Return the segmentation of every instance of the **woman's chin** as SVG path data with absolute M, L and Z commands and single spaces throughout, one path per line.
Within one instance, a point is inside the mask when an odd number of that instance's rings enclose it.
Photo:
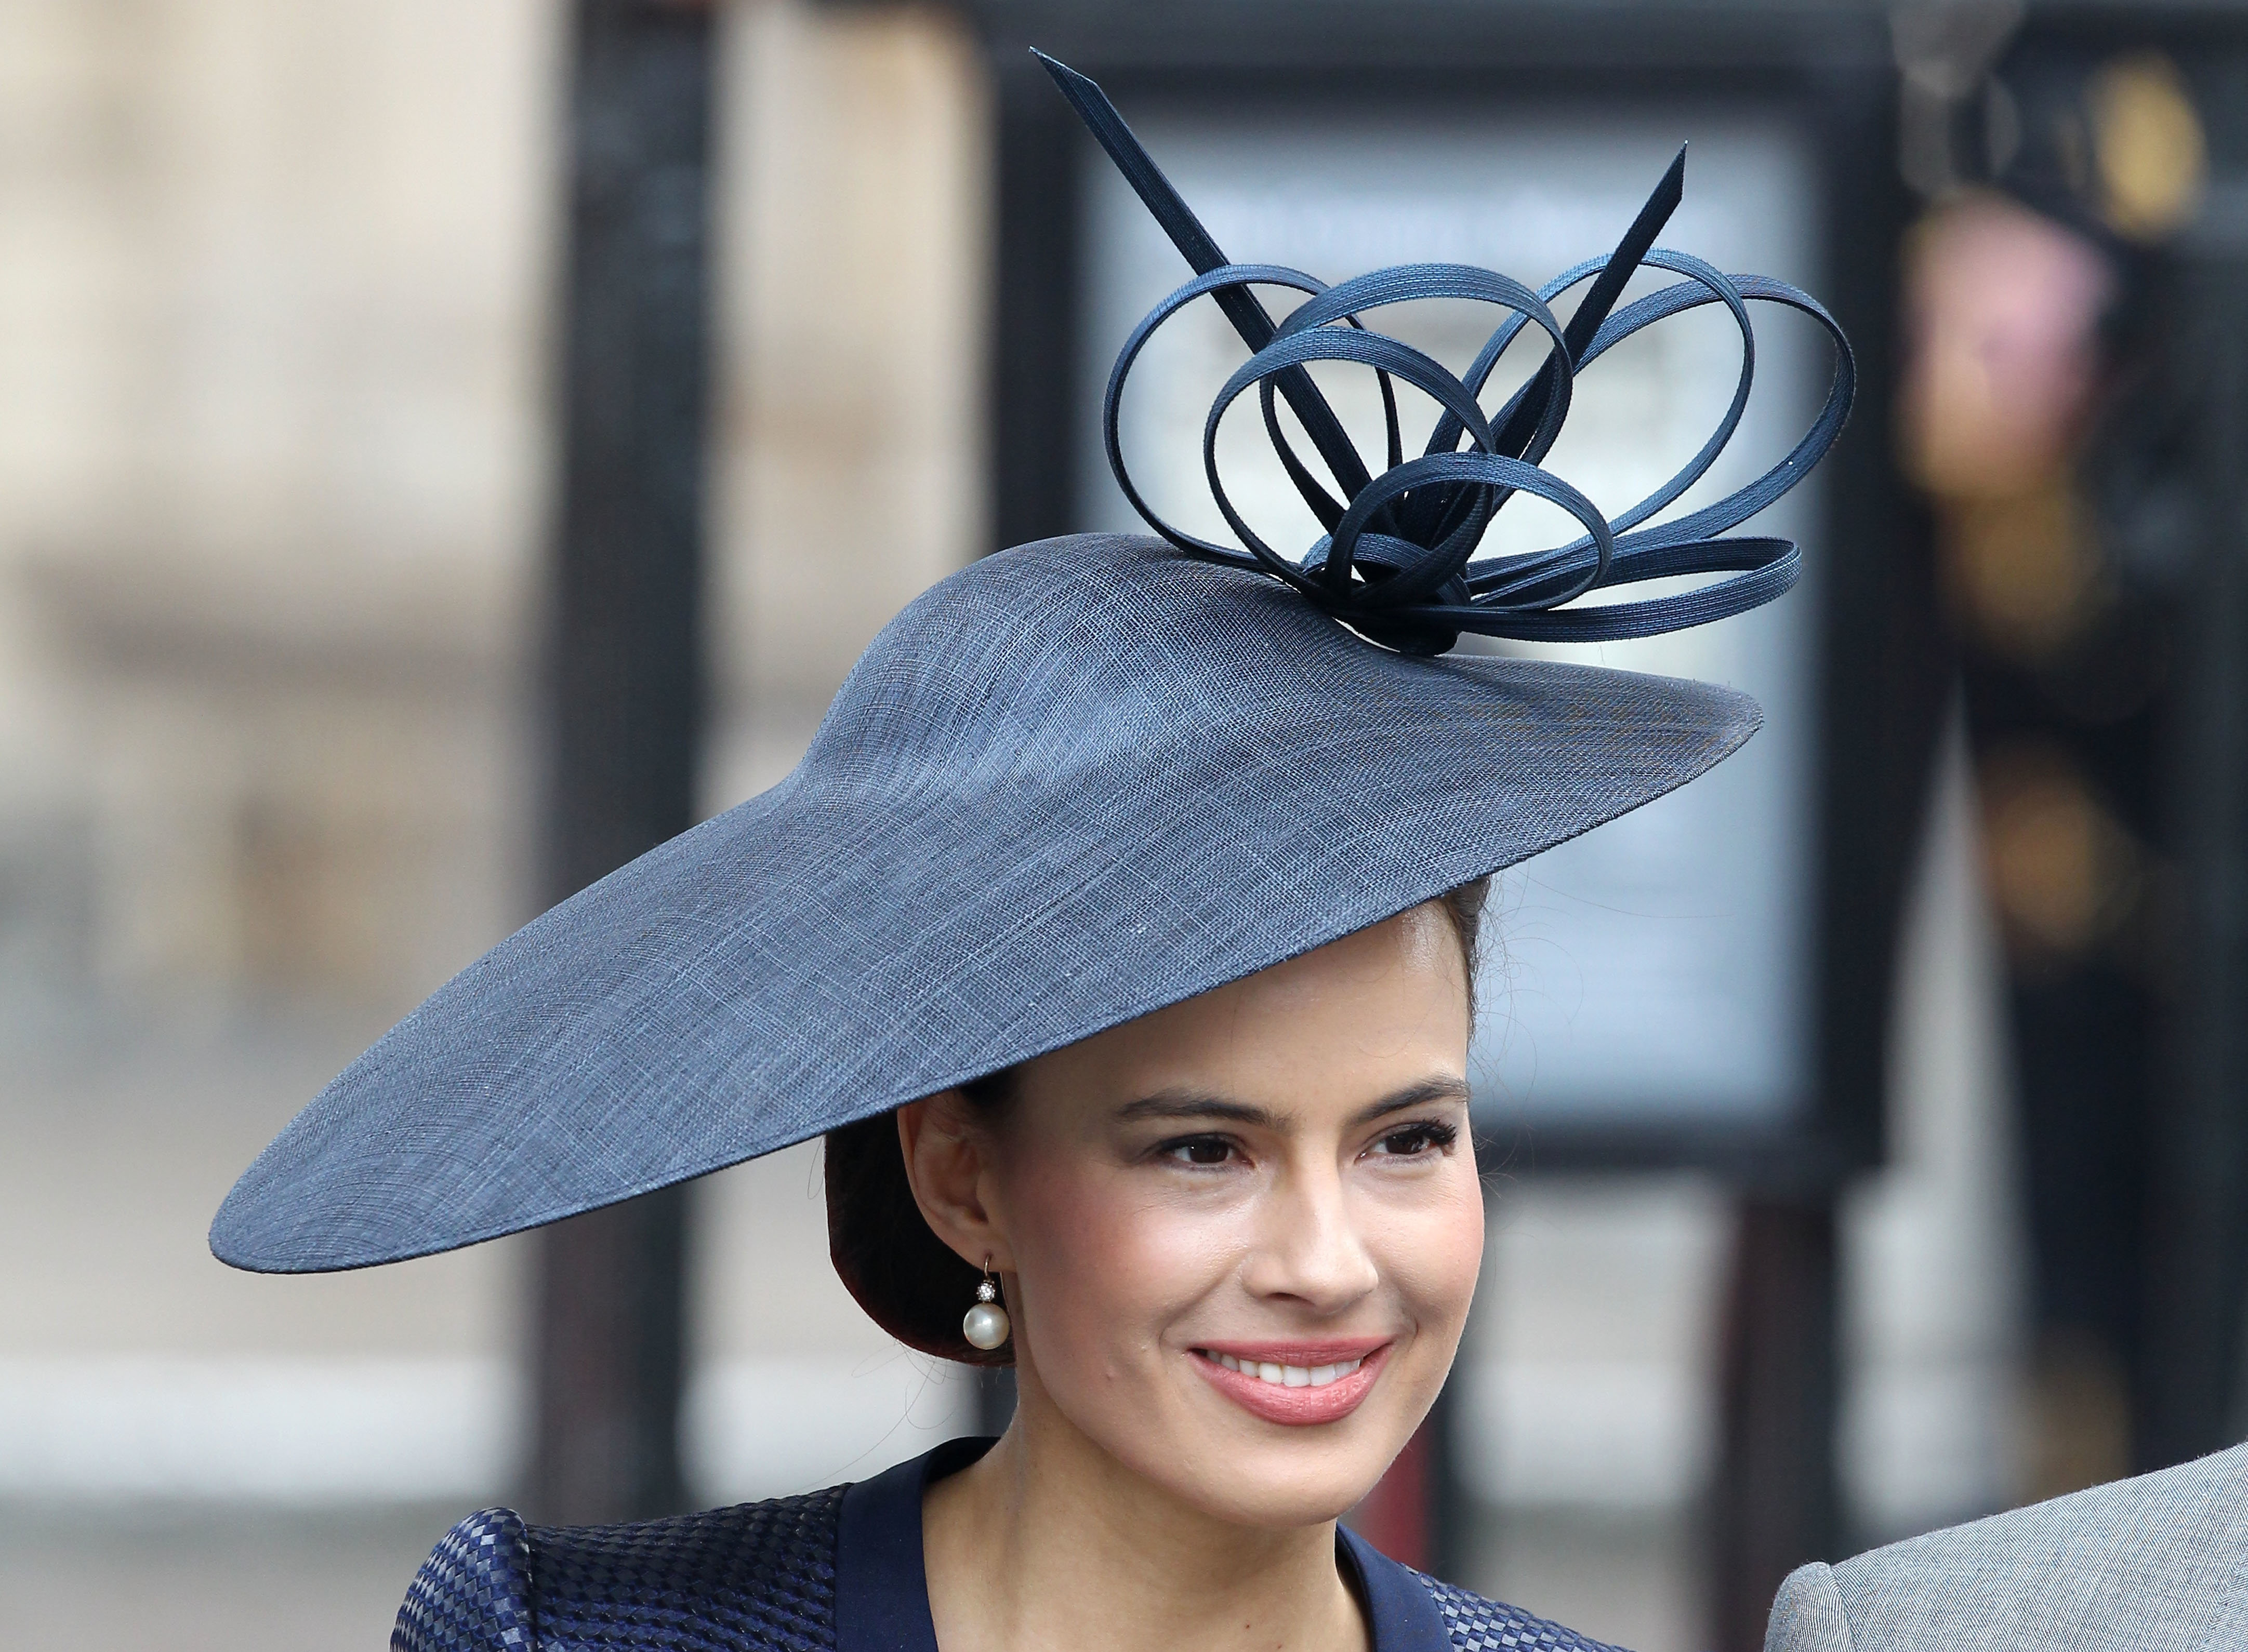
M 1299 1528 L 1337 1519 L 1364 1499 L 1402 1447 L 1404 1438 L 1362 1412 L 1346 1424 L 1323 1429 L 1278 1429 L 1267 1423 L 1247 1433 L 1237 1426 L 1188 1426 L 1165 1430 L 1158 1444 L 1136 1467 L 1173 1497 L 1213 1519 L 1231 1525 L 1271 1529 Z
M 1251 1463 L 1235 1464 L 1236 1472 L 1174 1486 L 1175 1495 L 1211 1519 L 1232 1526 L 1271 1530 L 1298 1529 L 1337 1520 L 1361 1501 L 1380 1477 L 1377 1468 L 1354 1474 L 1333 1462 L 1297 1465 L 1265 1465 Z

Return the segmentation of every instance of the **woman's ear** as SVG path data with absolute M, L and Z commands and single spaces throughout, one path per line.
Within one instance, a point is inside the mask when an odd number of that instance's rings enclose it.
M 956 1088 L 900 1107 L 896 1114 L 901 1156 L 915 1203 L 932 1232 L 971 1266 L 1006 1273 L 1012 1270 L 1011 1252 L 989 1198 L 993 1171 L 989 1135 L 972 1118 L 966 1098 Z

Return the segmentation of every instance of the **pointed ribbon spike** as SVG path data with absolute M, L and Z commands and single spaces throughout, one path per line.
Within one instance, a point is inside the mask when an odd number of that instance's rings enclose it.
M 1581 357 L 1641 259 L 1682 201 L 1686 147 L 1683 144 L 1619 243 L 1607 267 L 1596 276 L 1591 289 L 1563 330 L 1573 361 Z
M 1203 274 L 1230 262 L 1144 149 L 1098 83 L 1033 47 L 1032 51 L 1066 99 L 1196 274 Z M 1251 327 L 1241 330 L 1252 352 L 1271 342 L 1274 324 L 1258 305 L 1262 337 L 1251 337 Z
M 1686 148 L 1683 144 L 1563 330 L 1571 362 L 1580 360 L 1633 274 L 1682 201 Z M 1532 393 L 1523 398 L 1505 427 L 1497 435 L 1493 450 L 1511 457 L 1520 457 L 1531 440 L 1549 397 L 1554 393 L 1559 365 L 1549 358 Z
M 1095 139 L 1196 274 L 1206 274 L 1230 262 L 1146 151 L 1097 83 L 1034 47 L 1031 51 Z M 1345 430 L 1306 372 L 1299 366 L 1275 374 L 1274 382 L 1348 499 L 1367 485 L 1371 476 Z M 1272 342 L 1278 329 L 1260 301 L 1248 287 L 1221 288 L 1211 296 L 1252 353 Z

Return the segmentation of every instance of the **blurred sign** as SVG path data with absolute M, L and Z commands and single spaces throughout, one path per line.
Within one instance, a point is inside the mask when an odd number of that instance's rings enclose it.
M 1693 786 L 1510 871 L 1495 883 L 1474 1066 L 1479 1107 L 1490 1124 L 1731 1130 L 1784 1127 L 1811 1105 L 1816 1046 L 1814 857 L 1820 503 L 1817 479 L 1743 529 L 1805 540 L 1807 588 L 1752 615 L 1680 634 L 1594 648 L 1484 645 L 1732 685 L 1758 697 L 1769 720 L 1744 750 Z M 1130 110 L 1134 127 L 1230 257 L 1292 266 L 1329 283 L 1398 262 L 1444 261 L 1484 265 L 1534 284 L 1612 246 L 1683 140 L 1690 140 L 1686 197 L 1662 241 L 1732 270 L 1758 271 L 1820 291 L 1816 166 L 1805 137 L 1784 119 L 1703 106 L 1547 103 L 1529 119 L 1260 117 L 1233 122 L 1141 101 Z M 1722 414 L 1739 369 L 1738 331 L 1714 305 L 1645 331 L 1587 369 L 1548 466 L 1614 515 L 1650 490 L 1695 453 Z M 1125 450 L 1149 502 L 1187 530 L 1230 541 L 1202 476 L 1201 433 L 1212 395 L 1246 353 L 1213 304 L 1197 304 L 1162 331 L 1137 365 L 1121 417 Z M 1189 272 L 1126 184 L 1089 148 L 1084 160 L 1079 384 L 1095 393 L 1130 326 Z M 1758 304 L 1757 389 L 1739 432 L 1714 470 L 1672 510 L 1683 513 L 1747 481 L 1785 453 L 1815 413 L 1831 363 L 1825 340 L 1799 317 Z M 1277 465 L 1248 398 L 1230 413 L 1218 445 L 1229 490 L 1264 537 L 1282 548 L 1308 548 L 1319 530 Z M 1379 324 L 1462 372 L 1504 311 L 1448 301 L 1388 311 Z M 1082 526 L 1145 531 L 1114 483 L 1100 444 L 1097 393 L 1080 393 L 1075 492 Z M 1381 405 L 1371 373 L 1327 366 L 1313 372 L 1367 455 L 1381 452 Z M 1484 552 L 1534 549 L 1575 535 L 1575 524 L 1537 501 L 1518 498 L 1485 543 Z M 1543 336 L 1527 329 L 1484 399 L 1492 407 L 1539 363 Z M 1400 386 L 1408 453 L 1423 442 L 1436 408 Z M 1630 296 L 1672 278 L 1642 271 Z M 1266 289 L 1276 314 L 1297 297 Z

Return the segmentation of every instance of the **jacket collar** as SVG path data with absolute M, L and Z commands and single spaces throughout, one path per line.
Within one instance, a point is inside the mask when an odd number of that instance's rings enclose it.
M 835 1576 L 835 1652 L 937 1652 L 923 1561 L 922 1505 L 927 1486 L 979 1459 L 996 1443 L 988 1437 L 956 1439 L 846 1491 L 840 1511 Z M 1368 1612 L 1372 1652 L 1452 1652 L 1449 1631 L 1430 1593 L 1415 1573 L 1381 1553 L 1347 1527 L 1338 1527 L 1338 1560 L 1354 1575 Z

